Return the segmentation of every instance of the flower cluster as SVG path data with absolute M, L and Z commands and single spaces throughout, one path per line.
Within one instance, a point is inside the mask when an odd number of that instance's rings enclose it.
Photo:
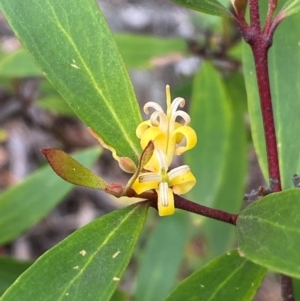
M 174 204 L 174 194 L 183 194 L 189 191 L 197 181 L 191 172 L 189 166 L 185 165 L 169 170 L 170 166 L 173 162 L 175 155 L 179 155 L 192 148 L 196 145 L 197 139 L 196 133 L 192 128 L 187 125 L 190 123 L 190 116 L 185 112 L 177 108 L 182 107 L 186 104 L 184 98 L 176 98 L 171 102 L 170 88 L 167 84 L 166 91 L 167 112 L 165 113 L 160 105 L 154 102 L 148 102 L 144 107 L 144 112 L 149 115 L 149 108 L 153 108 L 154 112 L 150 115 L 150 119 L 141 123 L 137 128 L 136 133 L 140 141 L 142 148 L 145 149 L 150 141 L 152 141 L 155 149 L 152 156 L 134 182 L 132 187 L 138 195 L 148 190 L 155 189 L 158 195 L 158 207 L 159 215 L 163 216 L 173 214 L 175 209 Z M 178 122 L 178 117 L 181 117 L 183 123 Z

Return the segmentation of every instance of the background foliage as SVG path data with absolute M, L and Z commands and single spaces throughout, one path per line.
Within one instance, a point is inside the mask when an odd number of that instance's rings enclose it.
M 180 9 L 194 30 L 189 37 L 178 34 L 171 37 L 145 35 L 147 26 L 137 34 L 111 32 L 102 13 L 95 2 L 90 0 L 65 0 L 31 1 L 30 5 L 16 0 L 0 0 L 0 7 L 23 47 L 11 53 L 1 53 L 0 68 L 1 85 L 9 100 L 26 99 L 21 85 L 32 80 L 38 85 L 38 96 L 30 96 L 30 106 L 42 116 L 49 115 L 55 122 L 71 123 L 80 118 L 87 126 L 77 125 L 76 130 L 89 126 L 122 156 L 128 156 L 136 162 L 141 150 L 134 131 L 142 116 L 127 69 L 136 70 L 130 73 L 136 92 L 140 96 L 139 78 L 144 77 L 146 92 L 140 98 L 140 104 L 153 97 L 163 102 L 164 84 L 171 84 L 173 98 L 183 95 L 188 101 L 192 123 L 200 142 L 184 159 L 191 167 L 197 178 L 197 184 L 188 196 L 193 201 L 215 208 L 237 213 L 249 204 L 242 201 L 244 193 L 264 183 L 256 162 L 252 140 L 262 169 L 266 179 L 266 161 L 252 58 L 246 45 L 242 45 L 231 21 L 232 9 L 229 1 L 197 1 L 187 6 L 196 10 L 227 18 L 223 19 Z M 183 212 L 158 220 L 154 211 L 148 209 L 147 203 L 131 205 L 104 215 L 79 229 L 35 260 L 33 264 L 8 257 L 0 258 L 0 287 L 3 301 L 20 299 L 25 300 L 82 300 L 83 296 L 89 300 L 127 300 L 129 294 L 135 300 L 194 300 L 201 294 L 203 300 L 252 300 L 268 269 L 300 279 L 300 272 L 296 263 L 300 260 L 297 250 L 299 243 L 299 191 L 292 189 L 275 195 L 271 195 L 243 210 L 238 220 L 236 236 L 234 227 Z M 270 56 L 271 78 L 284 188 L 292 187 L 291 176 L 298 171 L 297 113 L 299 109 L 296 101 L 298 71 L 297 30 L 299 14 L 285 20 L 276 34 Z M 45 217 L 74 187 L 57 177 L 39 156 L 36 165 L 39 169 L 32 175 L 23 174 L 23 182 L 10 186 L 3 184 L 0 199 L 0 237 L 3 253 L 10 255 L 15 239 Z M 91 138 L 85 143 L 72 145 L 67 139 L 49 139 L 54 145 L 43 142 L 39 147 L 60 147 L 68 151 L 81 148 L 73 157 L 90 169 L 100 155 L 99 148 L 86 148 L 96 143 Z M 125 183 L 128 177 L 120 173 L 109 174 L 117 168 L 107 159 L 111 155 L 101 151 L 102 164 L 97 164 L 96 171 L 107 181 Z M 96 204 L 103 203 L 99 215 L 128 204 L 130 200 L 116 201 L 95 192 Z M 13 136 L 0 112 L 2 149 L 8 149 Z M 30 114 L 19 109 L 17 116 L 45 127 L 46 121 L 38 123 Z M 276 291 L 278 284 L 271 273 L 263 290 Z M 148 80 L 165 72 L 168 76 L 150 84 Z M 128 272 L 124 271 L 133 253 Z M 244 64 L 244 73 L 240 72 L 242 59 Z M 187 1 L 175 0 L 180 4 L 186 5 Z M 89 135 L 84 129 L 83 133 L 80 137 Z M 75 193 L 72 198 L 79 198 L 80 194 Z M 272 300 L 279 300 L 275 293 Z M 268 8 L 262 5 L 262 13 Z M 240 257 L 236 247 L 238 241 L 239 247 Z M 192 62 L 187 71 L 182 66 L 188 66 Z M 258 298 L 264 301 L 262 293 Z M 152 89 L 156 84 L 160 89 Z M 20 274 L 19 280 L 12 284 Z M 57 130 L 61 135 L 62 127 Z

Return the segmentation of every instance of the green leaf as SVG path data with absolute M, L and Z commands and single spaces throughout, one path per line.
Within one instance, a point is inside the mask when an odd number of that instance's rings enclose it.
M 293 279 L 293 288 L 295 300 L 298 301 L 300 300 L 300 280 L 298 279 Z
M 280 12 L 281 13 L 285 16 L 283 17 L 287 17 L 294 14 L 298 13 L 300 10 L 300 1 L 298 0 L 289 0 L 287 1 L 286 1 L 282 8 Z
M 291 189 L 283 192 L 271 194 L 252 204 L 240 213 L 237 222 L 238 241 L 240 253 L 248 259 L 256 263 L 271 269 L 277 272 L 285 274 L 296 278 L 300 278 L 300 254 L 299 250 L 300 240 L 300 217 L 299 213 L 300 203 L 300 189 Z
M 50 82 L 65 99 L 78 116 L 102 138 L 105 143 L 116 149 L 119 156 L 129 157 L 137 162 L 140 151 L 139 141 L 135 134 L 135 130 L 141 119 L 139 108 L 129 77 L 114 40 L 103 16 L 94 0 L 33 0 L 25 2 L 17 0 L 3 0 L 0 4 L 2 11 L 16 34 Z
M 222 17 L 228 17 L 232 18 L 234 17 L 231 12 L 218 1 L 216 0 L 171 0 L 174 2 L 187 7 L 191 9 L 199 11 L 206 14 L 214 15 Z
M 242 60 L 242 56 L 243 44 L 241 40 L 240 42 L 238 42 L 234 45 L 228 50 L 228 55 L 232 58 L 240 62 Z
M 15 260 L 15 259 L 8 257 L 0 257 L 0 297 L 8 287 L 31 265 L 31 262 Z
M 221 176 L 220 182 L 215 195 L 212 207 L 236 214 L 240 211 L 242 204 L 244 193 L 247 168 L 247 145 L 245 124 L 244 119 L 244 115 L 246 108 L 246 95 L 243 77 L 237 73 L 227 78 L 225 82 L 229 96 L 228 98 L 231 106 L 231 110 L 229 135 L 225 143 L 226 147 L 226 151 L 223 158 L 225 162 L 223 169 L 218 169 Z M 201 227 L 205 233 L 208 246 L 208 257 L 211 259 L 231 249 L 235 238 L 235 228 L 231 225 L 211 219 L 205 219 Z M 201 82 L 198 84 L 201 86 Z M 220 141 L 220 144 L 224 142 Z M 234 184 L 234 190 L 232 187 Z
M 104 190 L 107 184 L 104 180 L 95 174 L 90 170 L 82 165 L 66 153 L 59 149 L 49 148 L 51 149 L 43 149 L 42 152 L 48 161 L 53 170 L 62 178 L 66 181 L 73 184 L 97 189 Z
M 186 44 L 183 39 L 175 38 L 166 38 L 151 36 L 142 35 L 124 34 L 114 34 L 114 37 L 119 48 L 122 57 L 128 69 L 129 68 L 148 68 L 152 67 L 156 64 L 169 62 L 171 57 L 177 58 L 182 55 L 182 53 L 186 51 Z
M 54 88 L 45 78 L 40 84 L 39 89 L 40 87 L 40 98 L 39 98 L 34 102 L 37 106 L 50 112 L 53 113 L 61 115 L 70 117 L 74 117 L 77 116 L 74 111 L 73 111 L 69 105 Z
M 202 269 L 196 272 L 183 281 L 170 295 L 165 301 L 194 301 L 198 300 L 205 301 L 218 301 L 222 300 L 239 301 L 248 301 L 252 300 L 266 273 L 266 269 L 251 262 L 239 256 L 237 250 L 233 250 L 225 254 L 210 262 Z
M 178 213 L 169 217 L 160 218 L 155 228 L 148 238 L 146 248 L 143 253 L 137 276 L 136 289 L 134 296 L 134 300 L 153 301 L 151 300 L 162 301 L 169 294 L 174 285 L 181 261 L 187 236 L 187 226 L 188 220 L 185 215 Z
M 143 202 L 126 207 L 108 214 L 96 220 L 84 227 L 78 230 L 67 238 L 40 257 L 6 292 L 1 299 L 1 301 L 7 301 L 20 300 L 24 301 L 67 300 L 77 301 L 88 300 L 110 300 L 111 296 L 118 285 L 121 277 L 129 262 L 132 253 L 140 232 L 144 223 L 148 208 L 148 202 Z
M 58 114 L 64 116 L 66 116 L 73 117 L 77 115 L 74 112 L 66 102 L 63 98 L 58 95 L 54 95 L 50 96 L 47 96 L 39 99 L 35 102 L 37 106 L 50 112 Z
M 65 182 L 57 176 L 49 166 L 46 166 L 41 168 L 36 172 L 28 177 L 21 183 L 10 188 L 0 195 L 0 245 L 13 239 L 31 227 L 41 219 L 48 213 L 70 192 L 73 187 L 71 184 Z M 74 158 L 90 168 L 99 156 L 99 149 L 93 148 L 77 153 Z
M 18 78 L 34 76 L 43 76 L 42 72 L 40 70 L 33 61 L 29 54 L 23 49 L 22 49 L 5 56 L 4 57 L 0 62 L 0 76 L 12 78 Z
M 209 63 L 205 62 L 196 76 L 194 80 L 192 99 L 192 103 L 190 107 L 191 127 L 194 128 L 199 138 L 199 141 L 194 149 L 186 153 L 187 164 L 190 165 L 197 180 L 197 182 L 190 194 L 194 201 L 210 207 L 214 202 L 217 191 L 223 177 L 222 172 L 226 163 L 225 157 L 228 147 L 232 117 L 232 109 L 221 77 L 217 70 Z
M 127 301 L 129 298 L 125 293 L 119 290 L 116 290 L 110 300 L 111 301 Z
M 271 88 L 273 103 L 273 109 L 276 123 L 277 143 L 278 147 L 281 178 L 283 189 L 291 188 L 293 184 L 291 180 L 293 174 L 300 173 L 300 155 L 299 124 L 300 106 L 296 96 L 300 94 L 300 67 L 299 69 L 300 57 L 299 46 L 297 42 L 299 38 L 298 32 L 294 29 L 299 27 L 300 15 L 298 14 L 283 21 L 277 29 L 275 33 L 273 44 L 269 53 L 269 69 L 271 84 Z M 248 97 L 248 104 L 252 136 L 256 151 L 258 155 L 259 162 L 266 180 L 268 181 L 268 172 L 263 129 L 255 72 L 253 61 L 249 46 L 244 44 L 243 51 L 243 66 Z M 266 14 L 267 5 L 262 6 L 262 15 Z M 279 1 L 278 5 L 282 5 L 283 1 Z

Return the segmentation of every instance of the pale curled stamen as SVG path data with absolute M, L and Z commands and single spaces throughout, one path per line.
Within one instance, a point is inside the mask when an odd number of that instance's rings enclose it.
M 171 122 L 175 122 L 177 117 L 179 116 L 184 120 L 184 124 L 182 125 L 187 125 L 190 123 L 190 119 L 191 120 L 189 115 L 185 112 L 181 110 L 177 111 L 173 114 L 171 118 Z
M 185 100 L 183 98 L 179 97 L 178 97 L 174 99 L 171 105 L 171 115 L 173 114 L 177 111 L 178 107 L 179 107 L 183 108 L 185 105 Z
M 165 127 L 166 129 L 167 123 L 167 119 L 166 115 L 162 112 L 158 111 L 156 111 L 151 115 L 150 120 L 152 126 L 158 126 L 162 129 L 160 130 L 164 130 Z
M 149 108 L 153 108 L 154 110 L 159 112 L 164 113 L 163 109 L 162 108 L 158 103 L 154 102 L 150 101 L 152 102 L 148 102 L 145 104 L 143 109 L 146 114 L 149 114 Z

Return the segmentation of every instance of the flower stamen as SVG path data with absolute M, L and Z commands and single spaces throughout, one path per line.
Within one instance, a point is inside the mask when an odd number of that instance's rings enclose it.
M 159 192 L 161 204 L 163 207 L 167 207 L 169 203 L 168 200 L 168 192 L 169 186 L 168 188 L 168 183 L 164 182 L 161 182 L 159 185 L 158 194 Z
M 173 169 L 168 173 L 169 179 L 171 181 L 176 177 L 182 175 L 180 174 L 184 174 L 190 171 L 190 167 L 187 165 L 183 165 L 178 167 L 177 167 Z
M 139 176 L 138 178 L 140 183 L 149 182 L 160 182 L 162 179 L 161 175 L 159 174 L 148 172 L 149 173 L 144 173 Z
M 149 112 L 149 108 L 153 108 L 156 112 L 157 111 L 164 113 L 164 111 L 160 105 L 158 103 L 150 101 L 151 102 L 148 102 L 145 104 L 143 109 L 146 114 L 148 115 L 150 111 Z

